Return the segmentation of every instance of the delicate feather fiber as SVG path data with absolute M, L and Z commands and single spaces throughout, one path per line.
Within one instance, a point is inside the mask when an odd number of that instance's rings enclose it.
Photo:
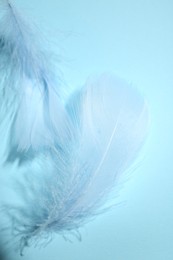
M 0 39 L 1 66 L 1 95 L 3 115 L 6 113 L 10 115 L 10 119 L 13 125 L 13 131 L 11 135 L 10 143 L 16 150 L 21 151 L 38 150 L 50 144 L 53 145 L 57 135 L 62 136 L 63 134 L 62 130 L 65 119 L 63 118 L 65 112 L 62 104 L 60 87 L 61 83 L 61 78 L 53 73 L 50 69 L 52 65 L 47 56 L 39 48 L 33 34 L 13 6 L 8 1 L 4 1 L 4 7 L 1 14 Z M 56 116 L 52 110 L 56 110 Z M 52 102 L 48 102 L 50 98 Z
M 1 123 L 0 128 L 2 133 L 6 127 L 6 146 L 4 150 L 7 154 L 5 163 L 11 163 L 19 162 L 17 169 L 22 172 L 18 186 L 18 193 L 23 201 L 22 206 L 5 205 L 5 211 L 11 223 L 11 227 L 17 239 L 18 246 L 22 254 L 24 247 L 39 241 L 40 237 L 47 238 L 54 232 L 63 234 L 76 230 L 105 208 L 105 203 L 108 196 L 117 186 L 119 179 L 133 164 L 145 140 L 148 128 L 148 110 L 145 99 L 139 94 L 137 90 L 123 80 L 111 75 L 105 74 L 95 78 L 90 78 L 82 88 L 76 91 L 64 103 L 59 74 L 47 65 L 48 58 L 35 43 L 34 36 L 13 6 L 7 1 L 2 1 L 4 7 L 1 15 L 0 36 L 0 71 L 1 77 L 0 88 L 1 108 L 0 113 Z

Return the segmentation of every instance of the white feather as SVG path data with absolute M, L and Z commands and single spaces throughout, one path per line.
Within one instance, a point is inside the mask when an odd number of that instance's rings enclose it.
M 56 145 L 52 146 L 49 152 L 42 151 L 42 155 L 34 158 L 38 160 L 38 167 L 30 169 L 32 176 L 30 174 L 25 181 L 26 188 L 23 189 L 21 185 L 21 197 L 24 197 L 23 206 L 13 211 L 11 206 L 10 214 L 13 218 L 21 252 L 26 245 L 30 245 L 39 241 L 40 237 L 44 238 L 55 232 L 65 234 L 77 229 L 94 216 L 104 209 L 106 200 L 111 191 L 116 188 L 120 177 L 134 162 L 146 136 L 148 125 L 148 111 L 146 103 L 142 96 L 134 89 L 125 82 L 112 76 L 104 75 L 95 80 L 89 80 L 81 91 L 73 95 L 66 106 L 67 112 L 71 120 L 68 133 L 68 140 L 64 139 L 63 145 L 60 146 Z
M 10 121 L 13 125 L 10 141 L 9 141 L 12 152 L 9 152 L 9 158 L 12 158 L 11 153 L 14 154 L 14 148 L 20 152 L 36 151 L 55 143 L 55 139 L 63 135 L 63 122 L 65 122 L 65 112 L 62 103 L 63 90 L 59 90 L 62 85 L 61 78 L 56 71 L 56 76 L 55 78 L 51 62 L 48 57 L 41 49 L 38 45 L 35 36 L 12 5 L 7 1 L 4 0 L 1 4 L 3 4 L 3 12 L 1 15 L 0 38 L 1 72 L 1 98 L 3 114 L 2 113 L 0 118 L 9 116 L 8 125 Z M 53 110 L 57 111 L 55 118 L 55 113 L 52 113 Z

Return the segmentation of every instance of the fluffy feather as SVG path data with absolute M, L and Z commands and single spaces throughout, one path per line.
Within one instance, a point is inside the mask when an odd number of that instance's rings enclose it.
M 8 124 L 11 119 L 13 126 L 13 130 L 9 142 L 11 150 L 7 160 L 12 160 L 19 156 L 19 160 L 25 156 L 20 155 L 20 151 L 23 154 L 32 153 L 55 143 L 57 136 L 61 137 L 65 132 L 63 128 L 65 113 L 62 103 L 62 90 L 59 89 L 62 84 L 60 74 L 56 73 L 56 78 L 52 69 L 52 65 L 47 55 L 41 50 L 36 41 L 33 33 L 9 1 L 1 1 L 2 6 L 0 33 L 1 77 L 1 93 L 2 109 L 1 118 L 9 116 L 7 123 Z M 57 111 L 55 116 L 54 110 Z M 18 153 L 14 153 L 15 149 Z
M 41 157 L 37 157 L 37 167 L 30 169 L 31 174 L 26 178 L 24 184 L 26 188 L 21 187 L 21 197 L 25 197 L 23 207 L 10 211 L 10 216 L 13 220 L 20 247 L 21 252 L 26 245 L 30 245 L 39 241 L 40 237 L 46 237 L 54 232 L 65 234 L 77 229 L 83 224 L 104 209 L 106 199 L 110 193 L 117 185 L 119 178 L 133 163 L 146 136 L 148 121 L 148 113 L 145 101 L 139 94 L 139 93 L 125 82 L 114 77 L 104 75 L 96 80 L 89 80 L 84 87 L 79 92 L 74 94 L 69 101 L 66 108 L 70 119 L 70 129 L 68 139 L 63 141 L 63 146 L 53 145 L 49 152 L 43 153 Z
M 59 77 L 50 70 L 46 64 L 47 59 L 40 49 L 31 43 L 32 34 L 8 1 L 4 1 L 5 13 L 2 18 L 9 21 L 7 29 L 2 24 L 0 31 L 0 51 L 2 58 L 0 72 L 3 76 L 1 82 L 1 97 L 3 101 L 1 113 L 3 119 L 5 111 L 9 108 L 8 114 L 1 124 L 1 128 L 8 126 L 9 143 L 10 151 L 6 160 L 11 162 L 17 159 L 21 162 L 31 158 L 30 163 L 23 166 L 18 165 L 18 169 L 24 173 L 23 180 L 19 182 L 18 194 L 24 202 L 19 206 L 9 205 L 5 207 L 5 212 L 10 221 L 12 230 L 16 237 L 21 254 L 25 246 L 39 242 L 40 238 L 48 238 L 55 232 L 63 234 L 76 230 L 82 225 L 105 208 L 105 202 L 111 192 L 116 187 L 120 176 L 132 166 L 145 139 L 148 126 L 148 112 L 145 100 L 134 88 L 122 80 L 110 75 L 103 75 L 98 78 L 88 80 L 84 87 L 77 91 L 64 104 L 59 86 Z

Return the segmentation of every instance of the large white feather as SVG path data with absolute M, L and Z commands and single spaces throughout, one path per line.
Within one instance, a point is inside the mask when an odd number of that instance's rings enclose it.
M 106 199 L 112 190 L 116 188 L 118 183 L 119 178 L 133 163 L 143 143 L 146 136 L 148 123 L 148 112 L 146 103 L 142 96 L 134 89 L 125 82 L 112 76 L 104 75 L 99 78 L 94 80 L 89 80 L 83 88 L 72 96 L 68 103 L 66 108 L 71 121 L 68 127 L 68 140 L 64 139 L 63 146 L 55 145 L 51 147 L 50 152 L 42 153 L 41 157 L 34 157 L 37 161 L 38 167 L 30 169 L 32 176 L 30 174 L 25 181 L 25 188 L 21 184 L 21 196 L 24 197 L 24 202 L 22 207 L 11 211 L 10 216 L 13 217 L 14 224 L 20 244 L 21 253 L 25 246 L 36 242 L 42 237 L 46 237 L 54 232 L 66 234 L 66 233 L 77 229 L 83 224 L 104 209 Z

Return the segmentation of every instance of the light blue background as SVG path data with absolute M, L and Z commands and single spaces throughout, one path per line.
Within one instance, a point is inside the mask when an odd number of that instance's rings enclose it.
M 35 22 L 39 24 L 40 28 L 46 28 L 45 33 L 50 40 L 58 43 L 57 47 L 64 57 L 65 62 L 60 65 L 64 73 L 65 78 L 72 87 L 82 85 L 91 73 L 99 73 L 103 71 L 112 71 L 130 81 L 142 91 L 148 100 L 151 116 L 151 127 L 148 141 L 145 147 L 145 156 L 140 166 L 120 191 L 117 202 L 125 202 L 112 211 L 98 218 L 81 229 L 82 243 L 73 239 L 73 243 L 66 242 L 57 235 L 55 240 L 44 249 L 28 249 L 22 259 L 27 260 L 144 260 L 173 260 L 173 254 L 173 124 L 173 1 L 169 0 L 111 0 L 89 1 L 75 0 L 71 1 L 63 0 L 36 1 L 16 0 L 16 6 L 23 12 L 34 18 Z M 9 252 L 9 259 L 21 259 L 16 253 Z

